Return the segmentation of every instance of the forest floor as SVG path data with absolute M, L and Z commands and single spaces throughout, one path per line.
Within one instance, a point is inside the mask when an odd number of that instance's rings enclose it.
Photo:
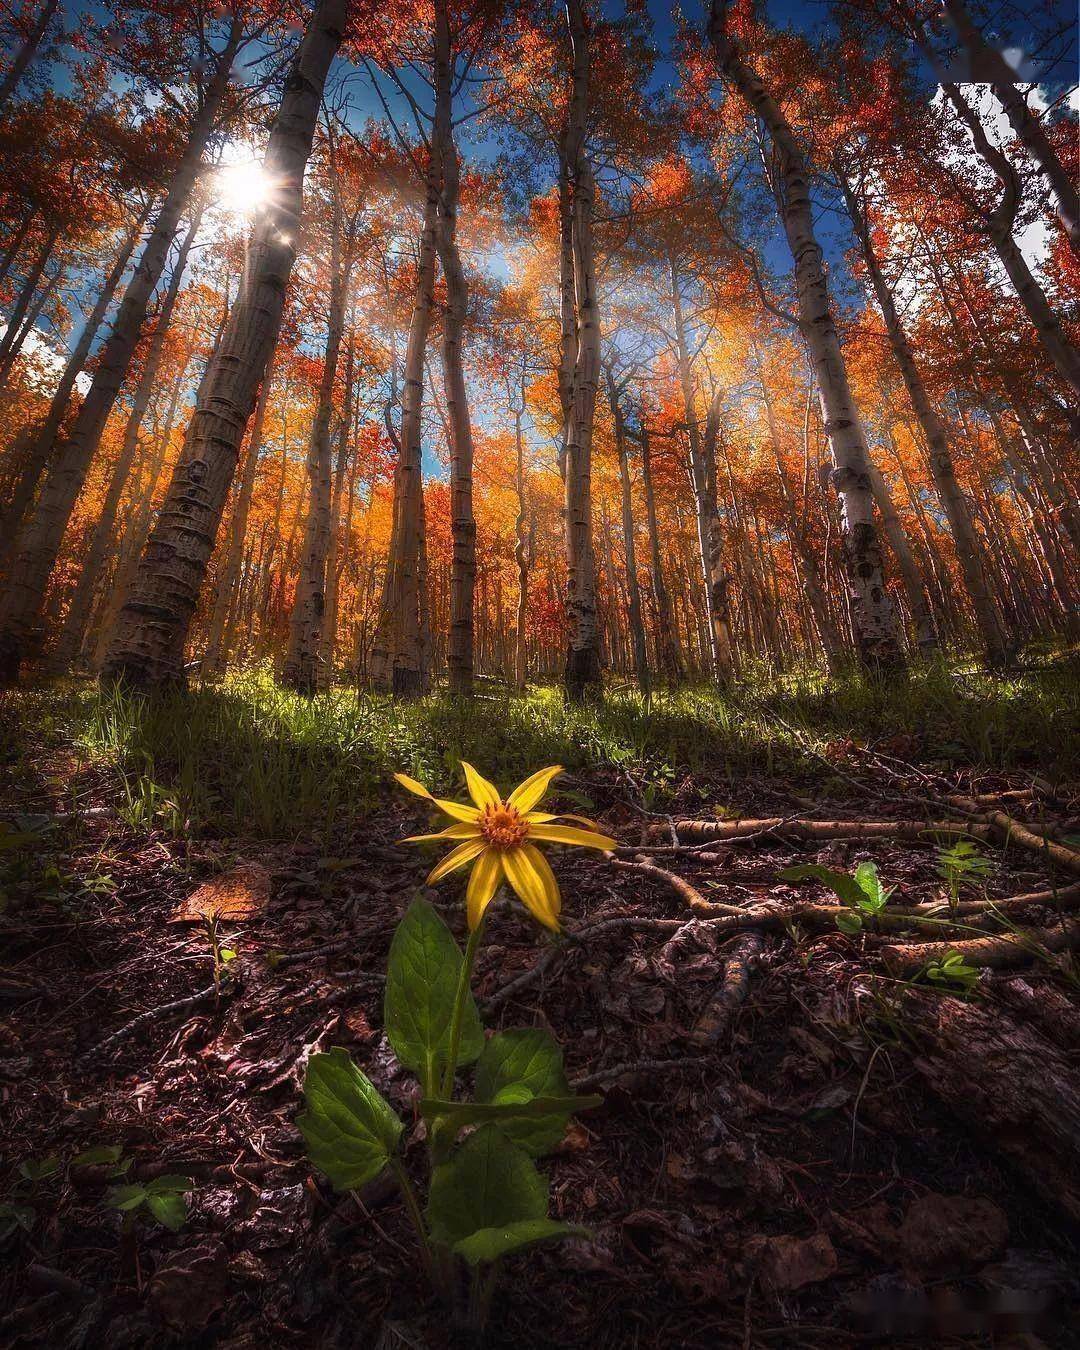
M 256 675 L 153 707 L 70 684 L 5 695 L 0 708 L 0 1119 L 0 1343 L 13 1347 L 452 1346 L 444 1316 L 426 1302 L 404 1213 L 392 1189 L 337 1196 L 306 1162 L 295 1121 L 307 1054 L 342 1044 L 408 1121 L 416 1101 L 381 1032 L 382 978 L 392 931 L 433 857 L 396 841 L 427 823 L 427 812 L 388 778 L 397 767 L 459 796 L 462 756 L 505 787 L 543 764 L 568 765 L 555 802 L 598 819 L 623 847 L 616 857 L 553 852 L 570 940 L 554 944 L 506 903 L 493 909 L 475 983 L 487 1026 L 545 1025 L 565 1048 L 568 1076 L 604 1096 L 546 1161 L 554 1215 L 586 1225 L 592 1236 L 510 1260 L 491 1316 L 490 1347 L 1038 1346 L 1078 1344 L 1080 1220 L 1080 969 L 1070 948 L 1080 845 L 1080 671 L 1062 662 L 1007 680 L 938 671 L 890 689 L 813 683 L 761 686 L 736 700 L 698 691 L 641 702 L 614 690 L 602 709 L 567 713 L 552 690 L 463 708 L 437 698 L 404 710 L 342 693 L 303 706 Z M 984 863 L 956 879 L 957 941 L 1004 929 L 1006 951 L 967 988 L 900 970 L 895 951 L 950 919 L 941 821 L 967 828 Z M 873 860 L 895 907 L 934 904 L 921 928 L 838 930 L 828 890 L 779 878 L 795 862 L 846 870 Z M 126 1183 L 179 1173 L 192 1179 L 187 1220 L 175 1233 L 146 1218 L 126 1227 L 107 1195 L 119 1169 Z M 182 919 L 184 901 L 214 878 L 238 892 L 249 916 L 224 928 L 234 958 L 215 997 L 205 932 Z M 427 895 L 461 935 L 460 888 L 449 882 Z M 1054 856 L 993 823 L 995 811 L 1052 843 Z M 985 901 L 1035 893 L 1042 898 L 992 914 Z M 869 838 L 861 821 L 892 822 Z

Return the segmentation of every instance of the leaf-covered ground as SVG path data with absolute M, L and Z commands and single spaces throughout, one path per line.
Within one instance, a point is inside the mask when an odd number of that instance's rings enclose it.
M 344 1045 L 413 1127 L 408 1152 L 419 1178 L 422 1156 L 414 1088 L 381 1037 L 382 972 L 394 926 L 432 860 L 395 842 L 427 821 L 423 807 L 373 780 L 376 808 L 342 823 L 251 831 L 183 820 L 168 780 L 140 815 L 134 774 L 85 749 L 60 696 L 38 695 L 20 707 L 5 766 L 4 943 L 0 1042 L 5 1238 L 0 1339 L 12 1346 L 406 1346 L 451 1345 L 444 1315 L 426 1304 L 405 1219 L 392 1188 L 376 1185 L 359 1198 L 335 1195 L 305 1162 L 295 1121 L 307 1054 Z M 680 1346 L 991 1345 L 1025 1334 L 1067 1346 L 1077 1302 L 1077 1235 L 1065 1200 L 1038 1186 L 1015 1147 L 938 1090 L 927 1023 L 988 1012 L 1074 1050 L 1080 1016 L 1072 958 L 1054 956 L 983 974 L 971 1000 L 887 976 L 878 939 L 798 921 L 759 928 L 745 994 L 704 1053 L 697 1043 L 741 936 L 694 915 L 673 885 L 599 857 L 556 857 L 569 931 L 622 919 L 552 955 L 546 939 L 509 905 L 493 912 L 476 982 L 488 1026 L 546 1025 L 564 1045 L 571 1079 L 602 1078 L 603 1107 L 579 1119 L 545 1166 L 556 1216 L 588 1226 L 593 1237 L 509 1262 L 491 1322 L 491 1346 Z M 575 770 L 564 783 L 566 809 L 594 813 L 626 847 L 651 843 L 655 863 L 688 881 L 706 901 L 747 908 L 829 898 L 777 878 L 796 861 L 847 869 L 870 858 L 903 905 L 943 899 L 935 840 L 793 841 L 772 834 L 668 855 L 667 820 L 681 818 L 921 819 L 943 793 L 1027 793 L 1008 808 L 1067 840 L 1076 831 L 1076 785 L 1031 763 L 982 765 L 895 731 L 874 747 L 860 734 L 811 744 L 802 763 L 688 767 L 670 762 L 659 785 L 633 763 Z M 179 1232 L 140 1218 L 130 1234 L 106 1199 L 118 1164 L 128 1185 L 183 1173 L 195 1182 Z M 986 844 L 992 868 L 977 894 L 1007 897 L 1070 881 L 1029 850 Z M 212 983 L 206 938 L 192 917 L 204 884 L 229 886 L 233 918 L 222 924 L 231 959 L 221 993 L 185 1003 Z M 450 883 L 429 894 L 461 935 L 458 892 Z M 109 1146 L 118 1162 L 74 1160 Z M 540 977 L 501 992 L 547 957 Z

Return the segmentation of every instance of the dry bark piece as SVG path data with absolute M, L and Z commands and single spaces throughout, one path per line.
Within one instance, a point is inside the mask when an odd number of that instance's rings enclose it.
M 1008 1220 L 999 1207 L 986 1197 L 949 1196 L 931 1193 L 920 1197 L 911 1204 L 897 1230 L 900 1256 L 906 1266 L 920 1273 L 939 1275 L 977 1268 L 1000 1254 L 1008 1238 Z
M 225 1304 L 227 1283 L 226 1250 L 221 1242 L 209 1241 L 196 1246 L 171 1253 L 163 1259 L 150 1284 L 150 1299 L 157 1313 L 171 1328 L 187 1331 L 201 1331 Z
M 243 922 L 255 917 L 267 908 L 270 892 L 270 872 L 257 862 L 243 862 L 202 884 L 178 906 L 169 920 L 173 923 L 201 923 L 216 919 L 227 922 Z
M 735 1011 L 744 1000 L 749 986 L 752 963 L 760 955 L 764 941 L 759 933 L 751 932 L 736 939 L 726 954 L 723 978 L 719 987 L 701 1014 L 690 1038 L 691 1044 L 702 1047 L 715 1044 L 729 1027 Z
M 752 1238 L 747 1245 L 747 1256 L 757 1262 L 759 1274 L 765 1287 L 777 1292 L 790 1292 L 831 1278 L 838 1270 L 838 1260 L 831 1241 L 825 1233 L 818 1233 L 806 1240 L 786 1235 Z
M 917 1037 L 919 1046 L 913 1066 L 950 1111 L 1009 1159 L 1049 1206 L 1080 1222 L 1080 1173 L 1075 1164 L 1080 1145 L 1080 1077 L 1075 1062 L 1075 1045 L 1066 1034 L 1052 1038 L 1029 1024 L 1019 1023 L 999 1005 L 948 998 L 918 987 L 908 989 L 896 1007 L 905 1029 Z

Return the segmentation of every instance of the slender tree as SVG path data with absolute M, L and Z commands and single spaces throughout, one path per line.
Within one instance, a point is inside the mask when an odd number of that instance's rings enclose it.
M 274 188 L 270 201 L 261 208 L 248 249 L 241 289 L 209 364 L 164 507 L 144 551 L 135 580 L 121 608 L 104 667 L 103 677 L 142 686 L 184 681 L 186 641 L 256 395 L 278 338 L 288 280 L 295 259 L 301 222 L 303 181 L 328 72 L 345 33 L 348 0 L 321 0 L 311 18 L 291 70 L 269 140 L 264 169 Z

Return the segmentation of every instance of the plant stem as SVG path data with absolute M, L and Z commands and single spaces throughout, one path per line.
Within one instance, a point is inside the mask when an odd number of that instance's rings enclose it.
M 470 989 L 471 976 L 484 927 L 484 919 L 482 916 L 477 928 L 470 933 L 459 977 L 451 1023 L 449 1053 L 442 1088 L 442 1095 L 445 1100 L 452 1100 L 454 1080 L 457 1064 L 465 1005 Z
M 440 1286 L 433 1254 L 415 1191 L 402 1161 L 398 1156 L 390 1159 L 390 1165 L 402 1195 L 408 1216 L 417 1236 L 423 1268 L 433 1287 L 438 1290 Z

